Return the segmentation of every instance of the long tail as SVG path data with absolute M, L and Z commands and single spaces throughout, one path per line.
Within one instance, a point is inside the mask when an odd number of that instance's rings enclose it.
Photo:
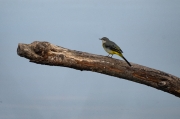
M 122 57 L 127 63 L 130 67 L 132 66 L 126 59 L 123 55 Z
M 122 54 L 117 54 L 124 59 L 130 67 L 132 66 L 126 59 Z

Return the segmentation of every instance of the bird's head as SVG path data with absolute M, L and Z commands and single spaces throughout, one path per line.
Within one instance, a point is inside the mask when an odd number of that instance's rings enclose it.
M 106 37 L 102 37 L 104 38 L 101 38 L 98 40 L 102 40 L 103 43 L 105 43 L 110 40 Z

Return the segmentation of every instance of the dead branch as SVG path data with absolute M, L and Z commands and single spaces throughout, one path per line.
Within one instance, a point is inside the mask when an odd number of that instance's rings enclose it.
M 42 42 L 36 41 L 30 44 L 19 44 L 17 50 L 17 54 L 22 57 L 24 57 L 35 63 L 40 64 L 55 66 L 59 66 L 72 68 L 83 71 L 83 70 L 96 72 L 112 76 L 129 80 L 135 82 L 147 85 L 152 87 L 169 93 L 174 95 L 178 97 L 180 97 L 180 78 L 174 76 L 170 74 L 154 69 L 132 63 L 132 67 L 128 66 L 123 60 L 113 59 L 115 58 L 110 58 L 106 56 L 102 56 L 88 53 L 84 52 L 67 49 L 62 47 L 51 44 L 47 42 Z

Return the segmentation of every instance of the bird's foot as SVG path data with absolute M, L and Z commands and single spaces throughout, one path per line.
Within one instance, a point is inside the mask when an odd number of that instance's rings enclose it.
M 112 58 L 113 54 L 108 54 L 108 56 L 106 56 Z M 111 55 L 111 56 L 110 57 L 110 55 Z

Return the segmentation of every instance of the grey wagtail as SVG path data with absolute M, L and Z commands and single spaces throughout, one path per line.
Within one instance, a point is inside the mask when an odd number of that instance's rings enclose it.
M 118 45 L 114 43 L 114 42 L 109 40 L 107 37 L 104 37 L 99 39 L 102 40 L 102 45 L 104 49 L 108 54 L 108 57 L 111 53 L 112 57 L 111 55 L 112 58 L 113 54 L 119 55 L 121 57 L 126 61 L 129 66 L 131 66 L 131 65 L 126 59 L 123 55 L 122 52 L 123 54 L 123 52 Z

